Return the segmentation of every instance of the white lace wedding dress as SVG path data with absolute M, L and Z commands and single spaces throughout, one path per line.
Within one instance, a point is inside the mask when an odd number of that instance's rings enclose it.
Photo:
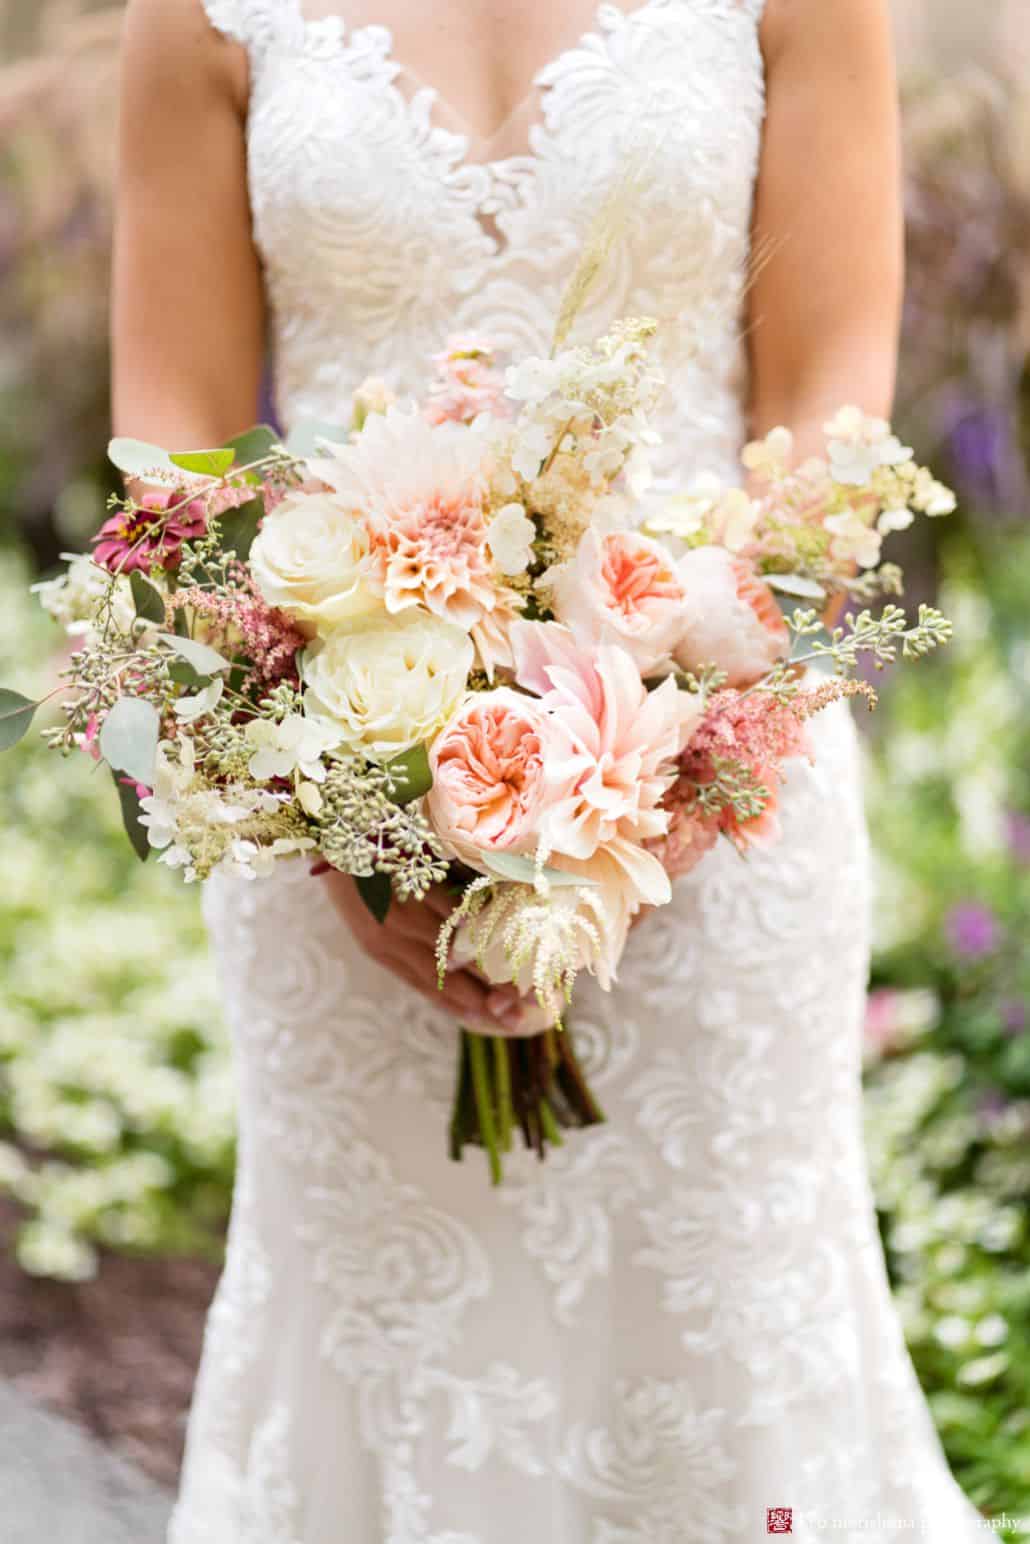
M 794 1539 L 892 1540 L 906 1527 L 938 1544 L 972 1544 L 983 1528 L 948 1472 L 891 1306 L 865 1169 L 860 1124 L 859 1036 L 867 965 L 867 862 L 853 725 L 843 705 L 817 721 L 817 763 L 794 768 L 783 796 L 783 841 L 744 864 L 727 845 L 676 886 L 674 902 L 634 929 L 615 992 L 577 988 L 573 1029 L 608 1118 L 546 1159 L 514 1153 L 503 1190 L 490 1190 L 480 1152 L 450 1162 L 444 1140 L 456 1060 L 453 1024 L 360 954 L 300 863 L 268 882 L 211 881 L 205 899 L 237 1052 L 240 1162 L 225 1272 L 210 1316 L 171 1544 L 734 1544 L 766 1537 L 768 1508 L 791 1509 Z M 586 335 L 622 313 L 657 316 L 669 389 L 660 472 L 672 482 L 701 467 L 732 476 L 742 436 L 740 307 L 763 113 L 760 0 L 646 0 L 630 13 L 602 3 L 581 35 L 537 74 L 500 157 L 484 159 L 440 98 L 401 68 L 386 28 L 303 11 L 300 0 L 204 0 L 211 23 L 249 51 L 249 169 L 256 238 L 267 268 L 283 416 L 335 422 L 357 382 L 374 372 L 404 391 L 422 388 L 428 353 L 455 331 L 478 330 L 515 349 L 547 350 L 558 299 L 592 215 L 629 153 L 644 158 L 627 225 L 581 327 Z

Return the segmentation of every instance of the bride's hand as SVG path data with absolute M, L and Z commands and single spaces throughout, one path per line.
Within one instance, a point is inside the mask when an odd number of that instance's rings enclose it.
M 392 901 L 383 924 L 376 921 L 364 903 L 351 876 L 332 870 L 321 876 L 332 903 L 366 953 L 381 966 L 395 974 L 437 1007 L 445 1006 L 464 1027 L 487 1034 L 535 1034 L 530 1019 L 522 1020 L 529 1006 L 513 986 L 494 986 L 472 968 L 448 970 L 442 988 L 438 987 L 435 949 L 440 924 L 453 907 L 453 899 L 443 886 L 434 886 L 424 903 Z

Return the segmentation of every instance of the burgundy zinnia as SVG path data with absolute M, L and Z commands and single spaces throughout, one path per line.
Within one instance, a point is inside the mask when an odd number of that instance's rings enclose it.
M 149 572 L 155 568 L 171 568 L 177 563 L 182 542 L 203 534 L 208 520 L 204 503 L 199 497 L 184 504 L 182 492 L 157 490 L 144 493 L 136 506 L 117 512 L 103 524 L 95 538 L 94 560 L 112 573 L 128 573 L 134 570 Z M 178 505 L 170 516 L 164 513 L 172 505 Z

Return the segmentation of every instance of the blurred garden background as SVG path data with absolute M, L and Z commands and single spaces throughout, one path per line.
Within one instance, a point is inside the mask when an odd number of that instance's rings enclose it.
M 936 596 L 957 627 L 954 646 L 883 690 L 882 708 L 867 727 L 869 810 L 877 856 L 876 956 L 867 1027 L 867 1136 L 889 1265 L 912 1352 L 956 1475 L 986 1515 L 1030 1518 L 1030 351 L 1030 0 L 896 0 L 904 94 L 909 276 L 897 428 L 959 493 L 960 513 L 900 539 L 911 602 Z M 194 892 L 134 857 L 123 837 L 114 788 L 86 757 L 57 776 L 34 737 L 0 761 L 0 1251 L 0 1371 L 77 1416 L 171 1484 L 204 1308 L 215 1277 L 233 1170 L 232 1074 Z M 0 0 L 0 680 L 29 694 L 52 677 L 61 640 L 28 591 L 100 524 L 107 494 L 107 303 L 119 7 L 65 0 Z

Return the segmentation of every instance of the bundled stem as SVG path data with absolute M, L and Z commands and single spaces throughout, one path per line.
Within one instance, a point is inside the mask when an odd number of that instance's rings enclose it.
M 525 1146 L 534 1150 L 542 1160 L 549 1146 L 563 1146 L 562 1130 L 602 1123 L 605 1118 L 586 1081 L 567 1030 L 563 1026 L 531 1037 L 483 1036 L 462 1028 L 459 1037 L 458 1076 L 450 1126 L 449 1151 L 451 1158 L 460 1161 L 466 1144 L 484 1148 L 493 1186 L 503 1179 L 502 1154 L 511 1150 L 515 1125 L 520 1129 Z

